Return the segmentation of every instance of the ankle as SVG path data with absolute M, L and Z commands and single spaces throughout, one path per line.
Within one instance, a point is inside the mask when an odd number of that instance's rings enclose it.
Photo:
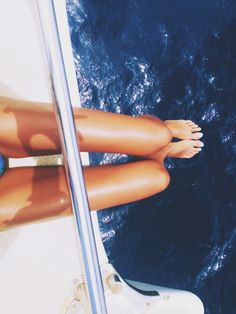
M 167 145 L 159 151 L 158 151 L 155 153 L 149 156 L 150 159 L 153 159 L 161 163 L 163 163 L 165 159 L 168 155 L 169 152 L 171 148 L 171 143 L 170 143 Z

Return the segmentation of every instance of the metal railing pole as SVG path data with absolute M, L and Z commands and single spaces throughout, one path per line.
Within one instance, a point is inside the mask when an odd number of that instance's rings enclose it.
M 70 94 L 62 49 L 55 10 L 55 6 L 58 1 L 52 0 L 37 0 L 37 2 L 46 50 L 53 93 L 55 101 L 54 102 L 57 121 L 60 134 L 67 176 L 68 186 L 70 191 L 73 210 L 77 233 L 79 252 L 82 256 L 85 279 L 90 307 L 91 314 L 106 314 L 107 312 L 102 281 L 91 218 L 83 175 L 82 165 L 78 145 L 72 107 Z M 51 30 L 53 39 L 48 36 Z M 45 19 L 45 13 L 48 18 Z

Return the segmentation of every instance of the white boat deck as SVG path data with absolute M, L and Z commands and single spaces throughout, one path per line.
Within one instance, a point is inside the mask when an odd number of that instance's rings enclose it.
M 79 276 L 80 270 L 75 241 L 74 231 L 71 217 L 62 219 L 26 226 L 18 229 L 0 233 L 0 279 L 1 313 L 6 314 L 20 313 L 29 314 L 63 313 L 63 303 L 70 294 L 70 282 Z M 0 95 L 44 102 L 51 102 L 51 94 L 45 58 L 38 34 L 38 25 L 35 12 L 35 1 L 23 0 L 0 0 L 0 37 L 2 42 L 0 56 Z

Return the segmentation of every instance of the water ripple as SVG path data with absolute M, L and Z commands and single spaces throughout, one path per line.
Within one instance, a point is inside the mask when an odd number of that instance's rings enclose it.
M 201 118 L 202 121 L 207 122 L 211 122 L 215 120 L 218 120 L 220 116 L 219 115 L 218 111 L 217 110 L 217 105 L 213 103 L 211 103 L 207 108 Z
M 224 243 L 224 244 L 220 246 L 214 245 L 210 252 L 209 253 L 206 259 L 206 264 L 197 276 L 195 285 L 196 287 L 200 287 L 204 285 L 207 280 L 211 277 L 215 276 L 223 267 L 226 262 L 226 259 L 229 259 L 233 249 L 236 237 L 236 227 L 231 233 L 228 238 Z M 218 230 L 216 230 L 212 233 L 218 232 Z

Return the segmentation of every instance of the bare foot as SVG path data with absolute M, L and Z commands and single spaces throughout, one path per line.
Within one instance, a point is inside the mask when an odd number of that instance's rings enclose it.
M 168 145 L 166 157 L 183 158 L 190 158 L 192 157 L 201 151 L 204 145 L 201 141 L 197 140 L 184 140 L 177 142 L 173 142 Z
M 174 138 L 176 138 L 186 140 L 196 140 L 200 139 L 203 135 L 203 133 L 199 132 L 201 129 L 199 126 L 190 120 L 166 120 L 164 122 L 170 130 L 171 131 Z
M 162 163 L 166 157 L 183 158 L 190 158 L 192 157 L 201 151 L 204 145 L 201 141 L 197 140 L 182 140 L 178 142 L 172 142 L 168 144 L 168 145 L 158 152 L 150 156 L 150 158 L 157 160 Z

